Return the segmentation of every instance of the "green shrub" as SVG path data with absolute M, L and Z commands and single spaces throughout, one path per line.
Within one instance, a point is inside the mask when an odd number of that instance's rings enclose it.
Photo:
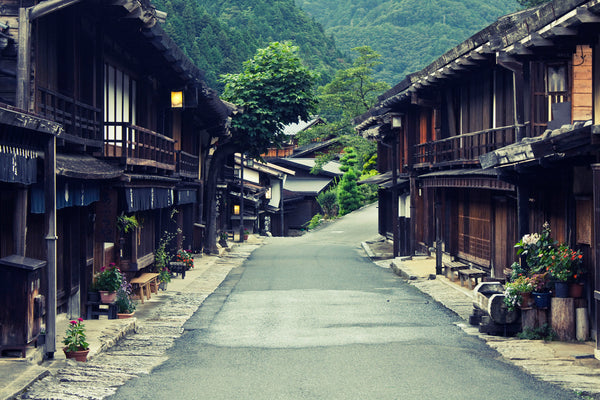
M 323 217 L 321 214 L 315 214 L 317 215 L 313 216 L 308 225 L 308 229 L 310 230 L 315 228 L 321 224 Z
M 523 332 L 516 334 L 520 339 L 531 340 L 538 340 L 551 341 L 556 340 L 557 336 L 556 332 L 553 330 L 549 324 L 545 324 L 540 327 L 531 329 L 532 328 L 524 328 Z
M 326 219 L 327 218 L 333 217 L 337 215 L 339 207 L 338 204 L 338 199 L 337 194 L 335 190 L 327 190 L 329 191 L 322 192 L 318 195 L 317 200 L 323 211 Z

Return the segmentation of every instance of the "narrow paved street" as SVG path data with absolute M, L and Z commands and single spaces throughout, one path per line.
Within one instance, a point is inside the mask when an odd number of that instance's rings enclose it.
M 65 400 L 88 399 L 102 399 L 114 393 L 119 386 L 136 377 L 150 374 L 153 369 L 168 359 L 167 350 L 172 347 L 175 340 L 181 336 L 183 325 L 213 291 L 218 283 L 222 281 L 232 269 L 238 268 L 258 245 L 246 244 L 234 248 L 233 252 L 227 252 L 215 262 L 209 265 L 198 278 L 193 279 L 194 273 L 190 271 L 186 280 L 190 284 L 179 291 L 168 290 L 153 298 L 153 302 L 159 302 L 149 309 L 137 309 L 138 322 L 135 334 L 130 334 L 116 345 L 98 355 L 86 363 L 78 363 L 71 361 L 56 361 L 50 368 L 51 374 L 33 384 L 17 399 L 56 399 Z M 139 398 L 133 395 L 131 399 Z
M 561 399 L 575 398 L 574 394 L 535 380 L 521 370 L 504 362 L 478 338 L 467 335 L 456 325 L 458 318 L 413 287 L 405 284 L 388 270 L 378 267 L 366 259 L 359 246 L 361 241 L 375 236 L 376 208 L 371 206 L 300 238 L 270 238 L 265 246 L 256 250 L 245 264 L 233 272 L 214 295 L 210 296 L 184 326 L 184 334 L 167 353 L 168 360 L 149 374 L 129 381 L 116 392 L 115 399 L 168 399 L 172 398 L 249 399 Z

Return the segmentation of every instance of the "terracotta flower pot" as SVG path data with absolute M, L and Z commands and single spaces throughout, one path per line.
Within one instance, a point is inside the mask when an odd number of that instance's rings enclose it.
M 570 283 L 569 286 L 569 297 L 578 298 L 579 298 L 583 297 L 583 293 L 584 285 L 583 283 Z
M 117 313 L 118 320 L 119 319 L 124 319 L 133 317 L 133 316 L 135 313 L 135 311 L 131 312 L 133 313 Z
M 525 292 L 520 294 L 522 299 L 520 307 L 522 309 L 526 309 L 531 308 L 533 304 L 533 300 L 531 292 Z
M 86 350 L 68 351 L 66 346 L 63 350 L 67 359 L 73 359 L 80 362 L 86 362 L 87 360 L 87 356 L 89 352 L 89 348 L 88 350 Z
M 115 292 L 102 291 L 99 291 L 101 300 L 102 303 L 106 304 L 110 304 L 114 302 L 115 302 L 117 294 L 115 290 Z

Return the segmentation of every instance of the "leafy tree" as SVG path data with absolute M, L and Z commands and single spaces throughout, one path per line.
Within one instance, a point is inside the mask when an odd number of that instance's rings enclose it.
M 549 1 L 550 0 L 517 0 L 518 3 L 526 8 L 528 8 L 540 5 L 545 3 Z
M 374 76 L 391 84 L 396 84 L 408 74 L 419 70 L 447 51 L 504 15 L 516 11 L 519 6 L 515 0 L 487 1 L 483 0 L 363 0 L 295 0 L 296 4 L 311 15 L 324 26 L 325 32 L 335 38 L 336 45 L 341 51 L 349 53 L 351 48 L 368 44 L 381 54 L 383 63 L 376 68 Z
M 341 164 L 340 169 L 341 171 L 346 172 L 351 169 L 355 169 L 358 162 L 358 156 L 356 150 L 352 147 L 345 147 L 342 156 L 340 159 Z
M 211 159 L 206 186 L 205 201 L 209 206 L 207 212 L 207 232 L 205 246 L 206 251 L 211 253 L 216 250 L 216 183 L 227 158 L 236 152 L 242 152 L 256 158 L 266 151 L 271 142 L 277 142 L 283 139 L 282 128 L 285 124 L 298 121 L 298 118 L 307 118 L 314 111 L 316 104 L 314 89 L 316 74 L 304 66 L 297 53 L 297 48 L 289 43 L 273 42 L 268 47 L 258 50 L 254 58 L 244 63 L 244 71 L 239 74 L 228 74 L 221 77 L 225 82 L 224 98 L 243 108 L 243 112 L 234 116 L 231 125 L 231 135 L 229 139 L 220 141 Z
M 288 43 L 273 42 L 266 48 L 258 50 L 254 58 L 244 63 L 244 71 L 239 74 L 228 74 L 221 76 L 226 85 L 222 98 L 244 108 L 243 113 L 232 120 L 235 143 L 251 157 L 258 158 L 272 144 L 281 144 L 285 139 L 283 129 L 284 125 L 296 122 L 300 119 L 308 119 L 316 109 L 316 101 L 314 90 L 317 75 L 304 66 L 298 54 L 298 48 Z
M 382 56 L 367 46 L 352 48 L 358 55 L 350 68 L 340 70 L 336 73 L 335 78 L 321 89 L 321 115 L 332 120 L 348 120 L 364 113 L 374 105 L 378 95 L 390 87 L 387 83 L 374 80 L 372 76 L 375 67 L 381 64 L 378 59 Z
M 338 186 L 338 195 L 339 211 L 340 215 L 345 215 L 361 207 L 362 203 L 362 199 L 357 184 L 357 175 L 351 167 L 347 172 L 345 172 Z

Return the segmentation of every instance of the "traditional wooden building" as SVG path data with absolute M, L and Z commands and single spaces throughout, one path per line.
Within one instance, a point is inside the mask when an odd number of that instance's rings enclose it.
M 599 1 L 561 0 L 504 17 L 446 53 L 424 69 L 411 75 L 380 97 L 378 105 L 357 120 L 357 129 L 367 135 L 374 135 L 380 142 L 380 157 L 393 157 L 388 169 L 399 168 L 391 187 L 399 187 L 406 178 L 410 200 L 410 231 L 406 239 L 411 253 L 436 249 L 440 273 L 442 261 L 454 259 L 482 270 L 492 278 L 503 279 L 509 267 L 517 259 L 513 245 L 525 234 L 539 230 L 545 221 L 549 221 L 554 238 L 582 251 L 587 269 L 587 297 L 593 335 L 598 339 L 600 266 L 599 217 L 594 210 L 595 190 L 599 183 L 597 174 L 598 144 L 595 125 L 599 124 L 600 63 L 598 41 L 600 34 L 600 5 Z M 399 216 L 401 190 L 396 190 L 391 201 L 380 203 L 380 207 L 392 221 Z M 396 241 L 401 236 L 393 231 Z
M 3 222 L 0 258 L 16 254 L 48 261 L 48 283 L 42 294 L 49 298 L 48 313 L 63 312 L 79 317 L 94 272 L 113 261 L 131 277 L 153 264 L 156 244 L 165 231 L 178 232 L 175 247 L 200 250 L 203 221 L 203 186 L 210 150 L 218 137 L 227 134 L 227 120 L 232 110 L 203 81 L 202 74 L 159 26 L 166 16 L 145 0 L 109 2 L 77 0 L 31 2 L 0 0 L 0 47 L 0 98 L 24 116 L 32 114 L 52 127 L 56 146 L 46 152 L 46 159 L 56 162 L 35 171 L 31 169 L 40 157 L 32 138 L 26 152 L 13 143 L 17 133 L 1 137 L 0 147 L 24 166 L 14 184 L 20 185 L 16 194 L 4 189 L 1 197 L 7 198 L 18 216 L 9 224 Z M 117 220 L 120 215 L 135 216 L 140 226 L 128 233 L 119 232 Z M 56 212 L 56 232 L 47 232 L 48 213 Z M 44 237 L 55 236 L 55 247 L 44 246 Z M 37 178 L 23 180 L 22 172 Z M 53 339 L 48 352 L 54 352 Z
M 295 174 L 293 170 L 270 163 L 257 161 L 235 154 L 233 158 L 233 166 L 227 166 L 221 181 L 221 190 L 219 206 L 219 227 L 222 232 L 234 233 L 234 237 L 239 238 L 244 232 L 265 234 L 269 232 L 279 236 L 284 182 Z
M 319 172 L 315 174 L 311 173 L 316 164 L 316 158 L 303 158 L 289 157 L 271 160 L 273 163 L 294 171 L 294 175 L 287 178 L 284 183 L 284 221 L 281 225 L 281 214 L 276 217 L 276 222 L 274 225 L 274 234 L 279 234 L 280 230 L 277 226 L 282 225 L 287 235 L 288 229 L 300 230 L 305 229 L 313 216 L 322 212 L 321 208 L 317 200 L 318 195 L 333 186 L 337 180 L 341 179 L 343 172 L 339 169 L 340 165 L 337 161 L 330 161 L 323 165 Z

